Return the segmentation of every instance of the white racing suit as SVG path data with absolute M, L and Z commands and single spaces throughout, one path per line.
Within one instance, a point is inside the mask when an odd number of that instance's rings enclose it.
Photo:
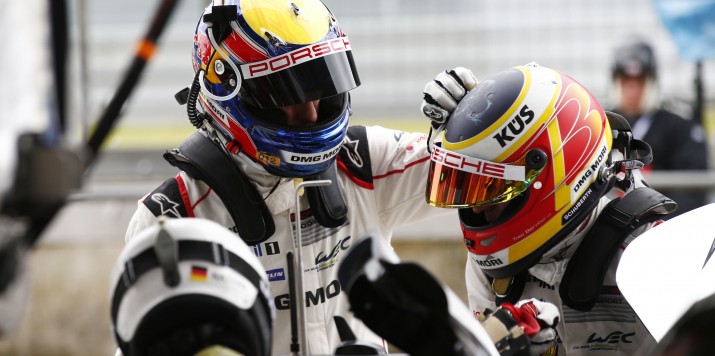
M 337 179 L 348 208 L 347 223 L 337 228 L 324 228 L 313 217 L 306 195 L 301 196 L 302 259 L 304 271 L 303 280 L 306 305 L 307 351 L 301 344 L 301 351 L 313 354 L 332 354 L 340 342 L 333 316 L 337 315 L 345 317 L 359 340 L 383 344 L 382 339 L 375 335 L 349 312 L 349 304 L 337 279 L 338 264 L 349 249 L 368 231 L 375 231 L 389 242 L 393 231 L 397 227 L 422 219 L 456 212 L 452 210 L 431 207 L 425 201 L 425 187 L 429 164 L 429 154 L 426 149 L 426 134 L 408 133 L 377 127 L 350 127 L 339 154 Z M 293 180 L 284 178 L 272 194 L 268 194 L 278 180 L 256 165 L 242 161 L 241 167 L 258 188 L 272 214 L 275 224 L 275 233 L 266 241 L 252 247 L 267 272 L 277 314 L 273 334 L 273 355 L 289 354 L 290 322 L 286 253 L 293 249 L 295 222 L 295 190 Z M 192 179 L 183 171 L 138 202 L 138 209 L 131 220 L 126 236 L 127 240 L 156 221 L 155 215 L 202 217 L 218 222 L 233 231 L 237 231 L 233 220 L 220 199 L 204 182 Z
M 617 267 L 625 247 L 644 231 L 661 222 L 659 221 L 643 225 L 635 230 L 628 236 L 615 256 L 608 270 L 599 296 L 592 310 L 585 312 L 576 310 L 564 305 L 559 295 L 559 286 L 570 258 L 609 200 L 603 197 L 584 227 L 575 231 L 544 255 L 540 262 L 528 270 L 529 274 L 523 293 L 519 299 L 535 298 L 552 303 L 558 307 L 561 317 L 556 329 L 559 336 L 559 344 L 558 355 L 634 355 L 643 350 L 652 349 L 656 342 L 617 288 L 615 276 Z M 466 278 L 470 310 L 481 313 L 487 308 L 494 310 L 496 297 L 485 274 L 481 272 L 473 254 L 469 253 L 466 269 Z

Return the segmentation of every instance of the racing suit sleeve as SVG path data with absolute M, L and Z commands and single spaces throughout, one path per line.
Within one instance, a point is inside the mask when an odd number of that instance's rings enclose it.
M 479 268 L 479 267 L 472 257 L 471 253 L 467 252 L 468 254 L 465 273 L 466 284 L 468 295 L 468 302 L 470 310 L 476 313 L 483 313 L 485 309 L 496 310 L 496 297 L 491 288 L 491 284 L 484 273 Z
M 141 231 L 150 226 L 154 224 L 158 220 L 155 216 L 142 202 L 143 198 L 137 202 L 137 209 L 130 220 L 128 227 L 125 234 L 125 243 L 130 241 L 133 237 Z
M 367 134 L 369 138 L 370 154 L 378 215 L 382 225 L 391 230 L 403 225 L 432 217 L 456 213 L 455 209 L 436 208 L 429 205 L 425 198 L 425 191 L 429 166 L 429 153 L 427 149 L 427 136 L 422 133 L 409 133 L 376 126 L 367 127 Z

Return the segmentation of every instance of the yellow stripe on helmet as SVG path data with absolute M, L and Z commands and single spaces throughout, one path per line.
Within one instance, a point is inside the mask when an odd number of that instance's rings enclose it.
M 561 214 L 556 214 L 547 222 L 526 238 L 520 241 L 509 248 L 508 257 L 509 264 L 518 261 L 527 256 L 535 251 L 541 246 L 548 242 L 556 233 L 562 229 L 562 218 Z
M 520 70 L 524 73 L 524 83 L 517 98 L 511 106 L 492 126 L 495 127 L 500 127 L 503 121 L 510 119 L 517 110 L 521 107 L 525 97 L 531 85 L 532 77 L 531 72 L 523 67 L 514 67 Z M 464 141 L 451 143 L 446 141 L 442 143 L 445 149 L 456 151 L 469 147 L 486 138 L 492 136 L 494 132 L 491 130 L 486 130 L 471 138 Z
M 529 140 L 534 140 L 536 131 L 545 129 L 541 124 L 535 124 L 530 127 L 528 131 L 520 136 L 519 139 L 494 160 L 498 162 L 503 162 L 506 158 L 510 156 L 518 149 L 522 147 Z M 536 121 L 536 123 L 546 122 L 553 114 L 555 110 L 555 106 L 556 102 L 559 97 L 562 87 L 559 73 L 551 69 L 549 69 L 558 79 L 559 77 L 558 83 L 555 87 L 548 105 Z M 520 66 L 519 69 L 525 72 L 529 72 L 528 68 Z M 550 131 L 548 135 L 552 135 Z
M 240 4 L 241 11 L 249 26 L 257 33 L 267 39 L 266 32 L 288 43 L 295 44 L 310 44 L 316 42 L 325 37 L 328 32 L 330 20 L 330 13 L 321 1 L 315 0 L 296 0 L 292 1 L 278 0 L 242 0 Z M 295 3 L 295 10 L 291 5 Z

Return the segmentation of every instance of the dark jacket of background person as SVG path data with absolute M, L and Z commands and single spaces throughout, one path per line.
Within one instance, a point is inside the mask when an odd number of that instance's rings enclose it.
M 634 137 L 648 143 L 653 151 L 653 161 L 644 171 L 661 171 L 704 170 L 708 169 L 708 151 L 705 132 L 699 123 L 685 118 L 665 108 L 658 91 L 656 59 L 652 47 L 644 41 L 634 41 L 621 46 L 615 52 L 612 76 L 616 94 L 614 111 L 626 117 L 632 126 Z M 678 210 L 671 217 L 684 213 L 708 203 L 708 193 L 703 191 L 679 189 L 660 189 L 658 190 L 678 203 Z M 638 108 L 628 108 L 621 96 L 627 80 L 638 80 L 642 80 L 643 87 Z

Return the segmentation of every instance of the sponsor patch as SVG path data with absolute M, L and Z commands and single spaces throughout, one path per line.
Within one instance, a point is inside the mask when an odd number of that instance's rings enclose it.
M 285 272 L 283 268 L 280 268 L 276 269 L 268 270 L 266 271 L 268 278 L 269 282 L 280 281 L 285 280 L 286 278 Z

